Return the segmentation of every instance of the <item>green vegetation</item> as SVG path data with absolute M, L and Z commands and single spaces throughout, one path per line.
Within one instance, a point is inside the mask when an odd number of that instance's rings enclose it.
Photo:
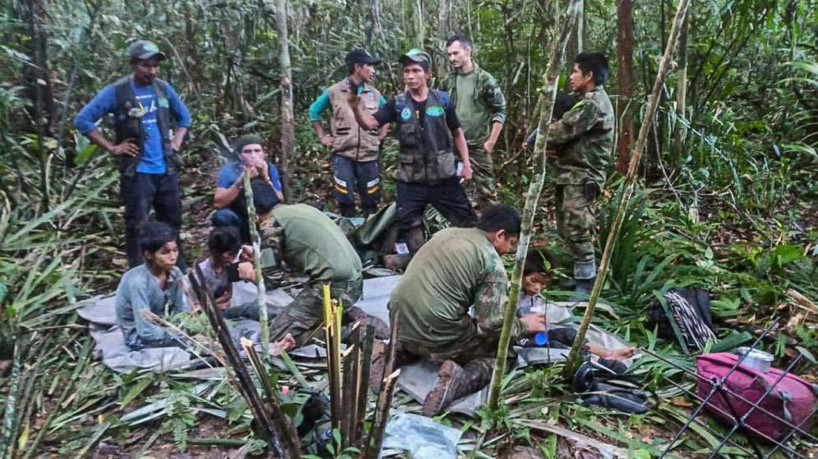
M 219 370 L 124 376 L 111 373 L 93 358 L 93 341 L 75 312 L 77 300 L 112 291 L 125 268 L 123 227 L 114 162 L 72 129 L 72 116 L 105 84 L 127 71 L 124 48 L 129 37 L 154 39 L 170 56 L 161 73 L 183 96 L 195 119 L 184 153 L 185 239 L 189 258 L 198 254 L 213 192 L 214 175 L 235 135 L 250 131 L 262 134 L 278 157 L 281 130 L 278 50 L 273 2 L 161 0 L 151 3 L 90 0 L 22 0 L 3 4 L 0 16 L 0 216 L 0 400 L 4 408 L 0 451 L 5 457 L 68 456 L 95 451 L 107 455 L 218 448 L 257 451 L 264 445 L 253 437 L 247 407 Z M 818 382 L 813 352 L 818 346 L 818 164 L 818 9 L 812 0 L 717 0 L 692 3 L 687 42 L 687 105 L 684 117 L 676 110 L 678 71 L 670 70 L 639 171 L 640 183 L 622 227 L 602 296 L 612 309 L 596 311 L 595 322 L 684 368 L 694 368 L 694 359 L 644 326 L 649 303 L 673 286 L 709 289 L 721 338 L 781 319 L 773 339 L 762 343 L 783 367 L 800 352 L 806 356 L 794 370 Z M 384 58 L 376 84 L 387 95 L 402 87 L 397 55 L 411 47 L 422 46 L 443 63 L 442 37 L 461 29 L 475 37 L 477 62 L 498 78 L 509 102 L 509 119 L 495 155 L 501 198 L 521 208 L 535 162 L 518 148 L 532 124 L 560 3 L 528 0 L 423 2 L 404 1 L 336 2 L 287 1 L 296 121 L 294 161 L 290 161 L 288 199 L 319 204 L 329 196 L 327 154 L 310 129 L 305 110 L 321 88 L 344 76 L 343 54 L 357 44 Z M 505 379 L 501 407 L 464 424 L 476 456 L 495 456 L 513 445 L 534 445 L 547 457 L 564 457 L 567 440 L 542 426 L 558 425 L 647 458 L 660 452 L 697 403 L 685 394 L 693 382 L 663 360 L 647 355 L 633 369 L 663 401 L 658 410 L 639 416 L 577 406 L 555 367 L 513 374 Z M 641 117 L 676 6 L 664 0 L 634 4 L 634 99 L 614 99 L 633 121 Z M 585 2 L 583 48 L 605 51 L 613 65 L 608 92 L 616 95 L 617 1 Z M 707 453 L 727 430 L 701 417 L 673 451 L 682 458 Z M 534 241 L 554 254 L 554 290 L 560 277 L 560 242 L 552 236 L 551 190 L 547 184 L 536 216 Z M 613 175 L 601 203 L 598 247 L 604 247 L 622 179 Z M 394 170 L 395 146 L 390 139 L 383 156 L 386 177 Z M 745 456 L 746 441 L 739 434 L 724 454 Z M 274 376 L 282 384 L 297 384 L 283 361 Z M 301 377 L 319 386 L 325 376 L 306 369 Z M 407 397 L 399 393 L 395 404 L 411 407 Z M 674 132 L 681 132 L 681 148 L 674 147 Z M 815 447 L 795 440 L 799 452 Z M 387 179 L 387 199 L 395 188 Z

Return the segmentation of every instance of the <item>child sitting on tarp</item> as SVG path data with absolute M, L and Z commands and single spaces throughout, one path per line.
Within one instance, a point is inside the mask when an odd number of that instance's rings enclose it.
M 259 317 L 258 301 L 254 300 L 237 305 L 231 306 L 231 302 L 233 295 L 233 283 L 241 280 L 238 275 L 238 258 L 242 243 L 238 228 L 230 226 L 214 227 L 209 234 L 207 245 L 209 256 L 198 264 L 204 278 L 203 284 L 214 297 L 216 305 L 226 319 L 246 318 L 258 321 Z M 268 310 L 269 319 L 274 317 L 276 311 Z
M 179 253 L 176 234 L 170 226 L 162 222 L 148 221 L 143 224 L 138 237 L 138 241 L 145 263 L 128 271 L 122 278 L 116 292 L 115 300 L 116 322 L 121 329 L 127 346 L 134 351 L 146 348 L 181 346 L 164 328 L 152 324 L 143 315 L 143 311 L 150 311 L 159 316 L 164 317 L 188 310 L 182 286 L 182 272 L 175 266 Z
M 577 330 L 572 327 L 551 327 L 550 323 L 562 321 L 572 316 L 564 314 L 565 308 L 552 307 L 553 316 L 549 316 L 548 303 L 539 295 L 546 284 L 548 278 L 541 268 L 541 264 L 529 258 L 525 263 L 522 286 L 518 302 L 517 316 L 534 312 L 540 312 L 545 315 L 547 332 L 547 337 L 526 337 L 520 340 L 520 344 L 530 347 L 539 346 L 565 349 L 570 348 L 577 336 Z M 635 348 L 631 347 L 620 349 L 604 349 L 590 342 L 586 339 L 583 344 L 583 349 L 600 358 L 600 363 L 613 369 L 614 366 L 623 371 L 622 365 L 616 365 L 611 361 L 620 361 L 625 360 L 633 356 Z

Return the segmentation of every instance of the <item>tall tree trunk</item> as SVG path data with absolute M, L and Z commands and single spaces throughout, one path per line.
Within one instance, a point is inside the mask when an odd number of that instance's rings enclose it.
M 680 30 L 678 57 L 677 61 L 678 65 L 677 73 L 678 75 L 676 93 L 676 122 L 674 123 L 673 140 L 673 155 L 671 163 L 673 168 L 677 167 L 680 163 L 683 157 L 683 142 L 686 129 L 682 122 L 686 116 L 687 74 L 687 48 L 689 24 L 689 16 L 686 16 Z
M 367 20 L 365 29 L 365 33 L 367 42 L 367 46 L 371 47 L 375 36 L 381 34 L 382 31 L 380 15 L 380 4 L 379 0 L 369 0 L 367 15 Z
M 566 50 L 566 54 L 569 61 L 573 59 L 578 54 L 583 51 L 584 47 L 584 0 L 580 0 L 579 15 L 575 29 L 571 33 Z
M 440 79 L 444 78 L 447 72 L 446 63 L 445 43 L 452 32 L 452 7 L 453 0 L 438 0 L 438 47 L 441 52 L 436 59 L 437 73 Z
M 690 0 L 679 0 L 678 6 L 664 52 L 644 115 L 639 133 L 630 161 L 623 190 L 619 197 L 619 201 L 614 215 L 597 274 L 584 315 L 568 357 L 563 375 L 567 379 L 572 377 L 577 366 L 580 350 L 595 310 L 596 305 L 609 267 L 610 259 L 626 213 L 629 201 L 636 185 L 636 171 L 647 142 L 648 135 L 651 128 L 674 48 L 679 35 L 682 23 L 686 16 Z
M 633 8 L 633 0 L 619 0 L 617 7 L 617 55 L 618 109 L 619 131 L 617 152 L 618 156 L 617 170 L 623 175 L 627 172 L 633 128 L 630 117 L 630 106 L 633 96 L 633 31 L 634 27 Z
M 279 46 L 279 62 L 281 70 L 281 153 L 279 162 L 282 172 L 282 182 L 286 199 L 289 199 L 291 192 L 289 180 L 291 174 L 289 162 L 293 156 L 295 135 L 293 105 L 292 73 L 288 42 L 287 5 L 287 0 L 275 0 L 276 22 L 276 27 Z
M 22 74 L 26 89 L 27 95 L 32 102 L 29 112 L 33 130 L 37 135 L 37 150 L 36 155 L 40 171 L 40 181 L 41 203 L 45 212 L 50 206 L 49 200 L 50 190 L 47 168 L 47 152 L 45 146 L 46 137 L 54 137 L 58 119 L 58 112 L 54 103 L 53 88 L 48 65 L 47 52 L 47 32 L 45 0 L 24 0 L 18 6 L 18 15 L 22 22 L 27 24 L 30 38 L 28 46 L 24 48 L 32 59 L 31 64 L 23 65 Z
M 574 28 L 580 13 L 582 0 L 569 0 L 561 25 L 559 39 L 554 41 L 550 50 L 548 64 L 543 83 L 542 106 L 540 114 L 537 139 L 532 153 L 537 163 L 534 168 L 534 176 L 529 187 L 523 211 L 521 233 L 517 249 L 510 293 L 508 302 L 505 306 L 503 328 L 501 332 L 489 398 L 489 404 L 492 409 L 496 409 L 499 403 L 500 387 L 505 372 L 508 350 L 511 338 L 511 329 L 516 317 L 517 304 L 521 287 L 523 269 L 529 246 L 534 219 L 544 182 L 546 170 L 546 162 L 545 151 L 558 84 L 558 77 L 563 64 L 566 47 L 570 33 Z

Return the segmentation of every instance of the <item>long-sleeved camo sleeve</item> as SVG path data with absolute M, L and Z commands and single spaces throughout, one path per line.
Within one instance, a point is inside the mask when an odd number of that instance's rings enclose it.
M 490 109 L 492 113 L 491 121 L 505 124 L 506 120 L 506 100 L 498 83 L 493 77 L 489 77 L 486 82 L 483 89 L 483 96 L 486 104 Z
M 589 131 L 600 121 L 601 117 L 600 113 L 596 106 L 589 99 L 583 99 L 575 105 L 569 111 L 565 113 L 562 119 L 551 124 L 548 137 L 548 143 L 554 145 L 563 145 L 577 139 L 585 133 Z
M 481 335 L 498 339 L 503 326 L 504 318 L 504 310 L 508 302 L 508 277 L 500 259 L 495 256 L 496 262 L 486 272 L 482 284 L 477 291 L 473 305 L 476 319 L 477 333 Z M 515 319 L 512 330 L 512 337 L 520 336 L 527 328 L 520 319 Z

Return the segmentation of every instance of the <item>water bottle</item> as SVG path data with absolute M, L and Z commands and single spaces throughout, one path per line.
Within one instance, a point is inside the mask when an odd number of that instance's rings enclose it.
M 534 338 L 534 342 L 537 346 L 542 347 L 547 346 L 548 342 L 548 336 L 547 332 L 543 331 L 540 331 L 535 334 Z

